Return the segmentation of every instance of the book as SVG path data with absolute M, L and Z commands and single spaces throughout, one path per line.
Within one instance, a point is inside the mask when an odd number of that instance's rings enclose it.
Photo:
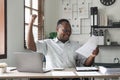
M 90 17 L 91 21 L 91 26 L 94 26 L 94 19 L 93 15 L 94 11 L 93 13 L 93 7 L 90 8 L 91 13 Z
M 91 26 L 98 26 L 98 7 L 91 7 L 90 10 L 91 15 L 90 16 L 91 22 Z
M 94 12 L 93 15 L 94 13 L 94 26 L 98 26 L 98 9 L 99 8 L 95 7 L 93 8 Z

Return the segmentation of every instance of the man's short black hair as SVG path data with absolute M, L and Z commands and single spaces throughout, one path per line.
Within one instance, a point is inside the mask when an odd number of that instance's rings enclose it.
M 62 22 L 67 22 L 70 26 L 70 22 L 66 19 L 60 19 L 59 21 L 58 19 L 57 25 L 58 27 L 58 25 L 64 23 Z

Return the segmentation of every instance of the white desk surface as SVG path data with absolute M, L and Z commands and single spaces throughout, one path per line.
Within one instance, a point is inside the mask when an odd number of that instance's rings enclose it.
M 100 78 L 115 77 L 120 77 L 120 73 L 112 74 L 103 74 L 99 72 L 92 71 L 90 72 L 91 71 L 87 72 L 76 72 L 76 70 L 72 68 L 63 70 L 64 71 L 55 71 L 53 70 L 49 72 L 45 73 L 34 73 L 20 72 L 16 71 L 18 70 L 11 71 L 9 70 L 13 67 L 10 68 L 9 66 L 7 69 L 7 72 L 2 74 L 0 74 L 0 78 L 91 78 L 96 77 Z

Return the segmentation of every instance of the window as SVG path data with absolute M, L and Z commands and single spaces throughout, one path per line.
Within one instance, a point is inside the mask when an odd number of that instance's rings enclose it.
M 42 39 L 43 39 L 43 34 L 44 36 L 43 32 L 44 34 L 43 30 L 44 32 L 44 18 L 43 20 L 44 16 L 44 0 L 26 0 L 24 1 L 25 3 L 25 49 L 26 47 L 26 42 L 28 30 L 29 29 L 28 26 L 30 19 L 30 18 L 32 14 L 36 14 L 37 15 L 37 19 L 35 21 L 33 25 L 33 32 L 34 40 L 36 41 Z
M 0 59 L 8 57 L 7 56 L 7 39 L 6 26 L 7 28 L 6 23 L 7 23 L 6 20 L 7 22 L 6 17 L 6 0 L 0 0 Z

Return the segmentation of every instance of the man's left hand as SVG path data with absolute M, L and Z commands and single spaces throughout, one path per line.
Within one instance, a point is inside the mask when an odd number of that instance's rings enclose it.
M 92 52 L 92 56 L 94 56 L 94 57 L 98 55 L 99 51 L 99 47 L 97 46 L 95 50 Z

